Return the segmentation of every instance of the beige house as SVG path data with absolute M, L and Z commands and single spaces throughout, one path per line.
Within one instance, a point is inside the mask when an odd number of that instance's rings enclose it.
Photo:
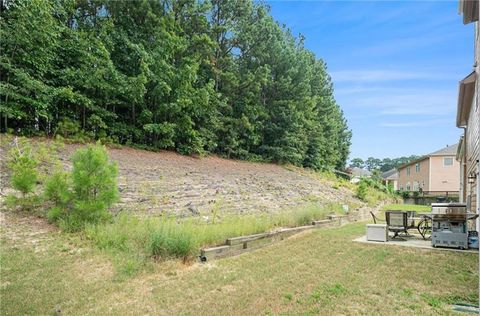
M 388 186 L 391 186 L 395 191 L 398 190 L 398 173 L 397 169 L 392 169 L 382 173 L 381 178 L 382 176 L 382 183 Z
M 480 89 L 480 36 L 479 15 L 480 5 L 479 0 L 461 0 L 459 3 L 459 11 L 463 16 L 463 24 L 474 23 L 474 54 L 472 72 L 462 80 L 460 81 L 456 123 L 457 127 L 463 128 L 463 135 L 461 136 L 459 146 L 456 157 L 460 164 L 460 201 L 466 203 L 470 212 L 480 212 L 480 202 L 478 198 L 480 186 L 479 185 L 479 172 L 480 168 L 479 164 L 480 154 L 480 97 L 479 93 Z
M 441 149 L 420 158 L 407 164 L 402 165 L 398 169 L 398 189 L 402 191 L 420 191 L 426 194 L 452 196 L 457 196 L 459 191 L 460 175 L 460 163 L 455 159 L 457 151 L 458 143 Z

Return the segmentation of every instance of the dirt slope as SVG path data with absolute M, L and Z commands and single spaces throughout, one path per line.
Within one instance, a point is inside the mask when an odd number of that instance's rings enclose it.
M 339 203 L 359 206 L 364 204 L 354 197 L 352 191 L 345 187 L 335 185 L 332 181 L 321 178 L 318 174 L 298 168 L 288 168 L 273 164 L 245 162 L 214 157 L 196 158 L 184 156 L 168 151 L 152 152 L 124 147 L 120 149 L 109 149 L 111 159 L 117 161 L 119 166 L 119 187 L 122 199 L 115 209 L 129 209 L 142 214 L 159 214 L 169 212 L 186 215 L 197 212 L 205 214 L 216 208 L 222 212 L 237 213 L 270 212 L 313 201 L 324 203 Z M 3 141 L 0 147 L 2 192 L 6 192 L 5 188 L 8 184 L 8 177 L 5 167 L 6 153 L 9 146 L 8 142 Z M 81 145 L 66 145 L 61 152 L 61 159 L 69 166 L 69 156 Z

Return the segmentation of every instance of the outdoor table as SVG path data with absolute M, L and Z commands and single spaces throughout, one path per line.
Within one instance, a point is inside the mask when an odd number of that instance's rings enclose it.
M 432 221 L 432 217 L 431 213 L 417 213 L 416 217 L 411 218 L 414 220 L 414 224 L 417 220 L 418 221 L 416 226 L 415 224 L 412 228 L 416 228 L 422 237 L 423 239 L 427 239 L 431 237 Z
M 408 230 L 411 229 L 417 229 L 419 233 L 423 239 L 427 239 L 431 237 L 432 222 L 432 218 L 431 213 L 417 213 L 414 211 L 385 211 L 386 218 L 388 212 L 397 213 L 402 213 L 407 214 L 407 219 L 406 224 L 403 228 L 403 230 L 409 237 Z M 375 225 L 380 220 L 371 212 Z M 388 219 L 387 222 L 388 225 Z
M 422 237 L 425 240 L 431 237 L 432 222 L 431 220 L 432 218 L 431 213 L 418 213 L 415 211 L 401 211 L 401 212 L 407 213 L 407 230 L 412 229 L 416 229 Z

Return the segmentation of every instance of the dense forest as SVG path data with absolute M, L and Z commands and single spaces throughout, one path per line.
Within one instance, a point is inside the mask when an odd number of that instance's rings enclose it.
M 158 0 L 154 1 L 46 0 L 3 0 L 0 25 L 1 44 L 0 131 L 26 135 L 58 135 L 80 134 L 93 139 L 106 139 L 119 143 L 153 149 L 172 149 L 184 154 L 213 153 L 228 157 L 291 163 L 317 169 L 343 168 L 349 153 L 351 133 L 341 110 L 333 96 L 333 87 L 324 62 L 304 47 L 304 37 L 297 37 L 273 19 L 266 4 L 250 0 Z

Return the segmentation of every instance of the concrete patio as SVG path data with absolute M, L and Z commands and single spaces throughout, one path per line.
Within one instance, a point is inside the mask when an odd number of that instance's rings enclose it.
M 440 247 L 434 248 L 431 244 L 431 240 L 425 240 L 419 235 L 414 234 L 409 237 L 402 237 L 402 239 L 398 239 L 392 240 L 390 235 L 387 242 L 375 241 L 368 241 L 365 235 L 355 239 L 353 241 L 362 243 L 379 245 L 390 246 L 398 246 L 427 249 L 442 251 L 448 251 L 468 253 L 478 253 L 478 249 L 474 249 L 462 250 L 454 248 L 446 248 Z

